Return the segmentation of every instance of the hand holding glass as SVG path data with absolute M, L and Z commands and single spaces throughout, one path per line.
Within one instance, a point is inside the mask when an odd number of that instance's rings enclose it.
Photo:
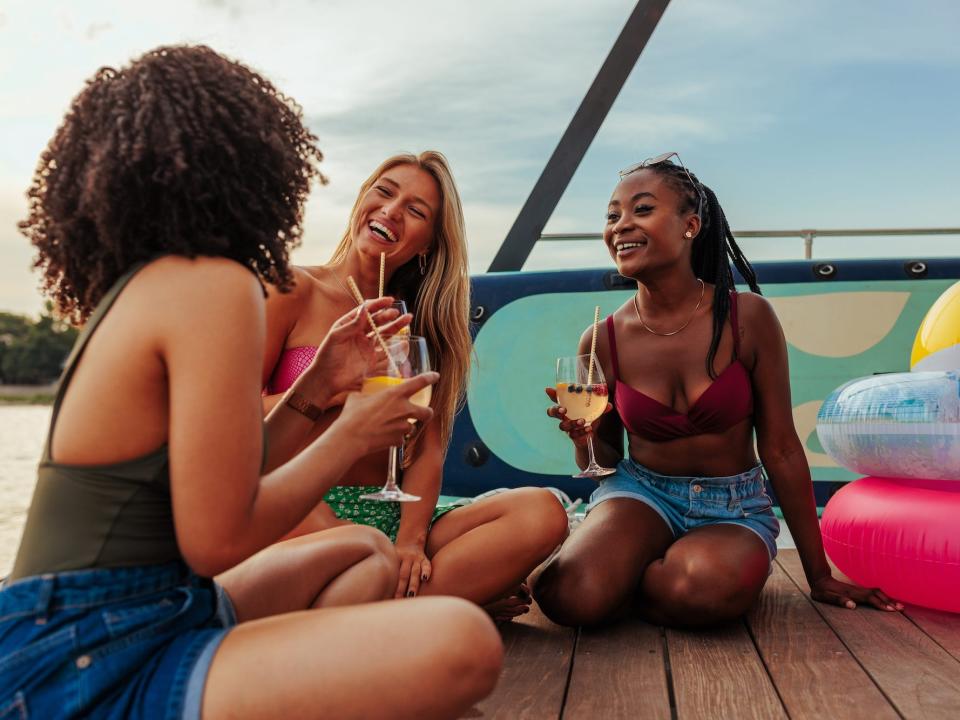
M 430 363 L 426 340 L 422 337 L 402 334 L 385 339 L 388 356 L 378 347 L 373 360 L 367 368 L 361 392 L 365 394 L 380 392 L 401 383 L 406 379 L 430 371 Z M 365 500 L 409 502 L 420 500 L 420 497 L 403 492 L 397 485 L 398 461 L 398 448 L 392 446 L 389 450 L 389 458 L 386 484 L 380 492 L 360 496 Z M 411 402 L 422 407 L 429 406 L 433 387 L 429 385 L 417 392 L 410 398 Z
M 592 373 L 590 371 L 590 355 L 580 355 L 557 358 L 556 384 L 557 404 L 565 409 L 566 418 L 576 421 L 582 419 L 586 424 L 591 424 L 603 414 L 608 402 L 608 391 L 603 374 L 594 355 Z M 593 445 L 592 434 L 588 438 L 589 464 L 583 471 L 572 476 L 578 478 L 594 478 L 606 476 L 614 473 L 615 469 L 602 467 L 596 462 Z

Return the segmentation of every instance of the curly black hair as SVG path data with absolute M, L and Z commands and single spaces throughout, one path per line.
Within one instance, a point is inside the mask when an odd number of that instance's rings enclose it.
M 683 213 L 694 212 L 701 206 L 701 228 L 693 244 L 691 258 L 692 269 L 696 277 L 715 285 L 713 312 L 713 332 L 706 362 L 708 376 L 715 379 L 714 361 L 730 306 L 730 292 L 736 287 L 730 263 L 735 267 L 753 292 L 761 294 L 754 269 L 735 240 L 724 213 L 714 192 L 693 174 L 682 167 L 669 162 L 662 162 L 646 167 L 651 171 L 661 176 L 681 197 L 679 211 Z
M 290 250 L 301 241 L 302 205 L 314 178 L 327 182 L 316 166 L 323 159 L 314 135 L 303 125 L 301 108 L 253 70 L 204 46 L 170 46 L 153 49 L 121 69 L 102 67 L 73 101 L 63 121 L 42 154 L 28 192 L 29 215 L 17 226 L 38 250 L 34 266 L 42 271 L 41 285 L 64 316 L 78 323 L 86 319 L 116 280 L 134 264 L 164 255 L 229 257 L 247 266 L 263 281 L 288 291 L 294 281 L 288 262 Z

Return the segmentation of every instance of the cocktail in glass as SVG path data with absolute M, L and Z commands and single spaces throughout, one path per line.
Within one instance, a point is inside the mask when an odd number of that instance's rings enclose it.
M 556 387 L 558 405 L 565 409 L 567 418 L 574 421 L 582 419 L 585 424 L 591 424 L 603 414 L 608 402 L 608 390 L 603 374 L 594 355 L 591 369 L 591 354 L 557 358 Z M 578 478 L 596 478 L 614 474 L 615 469 L 602 467 L 596 462 L 593 445 L 592 436 L 588 436 L 589 464 L 583 471 L 572 476 Z
M 384 340 L 388 353 L 387 357 L 378 349 L 377 356 L 366 371 L 361 391 L 364 394 L 373 394 L 397 385 L 407 379 L 430 371 L 430 362 L 426 339 L 422 337 L 403 334 L 399 334 Z M 398 466 L 398 447 L 390 447 L 386 484 L 380 492 L 360 496 L 365 500 L 409 502 L 418 501 L 420 497 L 402 491 L 397 484 Z M 411 396 L 410 402 L 423 407 L 429 406 L 432 393 L 432 386 L 428 385 Z

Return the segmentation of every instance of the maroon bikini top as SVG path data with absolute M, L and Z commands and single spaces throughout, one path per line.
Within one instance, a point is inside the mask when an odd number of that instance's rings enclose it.
M 615 381 L 615 403 L 623 424 L 629 432 L 650 440 L 659 442 L 703 434 L 721 433 L 752 415 L 753 407 L 752 387 L 749 374 L 739 358 L 740 347 L 737 317 L 737 293 L 731 291 L 730 316 L 734 347 L 734 360 L 683 414 L 618 380 L 620 375 L 613 317 L 608 315 L 606 322 Z

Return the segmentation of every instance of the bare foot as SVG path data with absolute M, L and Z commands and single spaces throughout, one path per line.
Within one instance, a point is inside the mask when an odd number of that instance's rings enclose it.
M 498 624 L 512 621 L 515 618 L 528 612 L 531 601 L 530 589 L 526 583 L 521 583 L 518 587 L 502 598 L 487 604 L 483 608 L 492 618 Z

